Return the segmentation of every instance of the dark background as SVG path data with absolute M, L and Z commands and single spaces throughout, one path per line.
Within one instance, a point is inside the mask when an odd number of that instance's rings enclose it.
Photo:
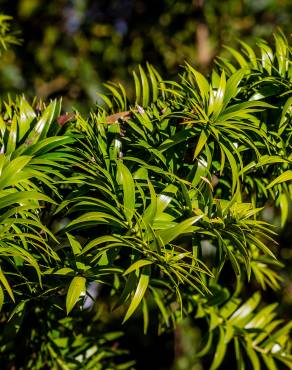
M 16 47 L 5 54 L 0 67 L 0 88 L 2 94 L 23 92 L 32 97 L 36 95 L 45 99 L 63 95 L 65 106 L 69 108 L 73 103 L 75 107 L 84 111 L 97 99 L 96 92 L 102 88 L 102 82 L 109 80 L 123 82 L 131 93 L 131 73 L 134 68 L 147 61 L 153 64 L 164 77 L 170 78 L 177 73 L 180 65 L 187 61 L 204 72 L 208 72 L 216 55 L 224 53 L 223 45 L 237 46 L 237 38 L 255 45 L 257 37 L 272 38 L 272 33 L 279 25 L 287 35 L 290 31 L 292 3 L 288 0 L 146 0 L 49 0 L 0 0 L 0 12 L 14 16 L 13 29 L 18 30 L 23 41 L 22 47 Z

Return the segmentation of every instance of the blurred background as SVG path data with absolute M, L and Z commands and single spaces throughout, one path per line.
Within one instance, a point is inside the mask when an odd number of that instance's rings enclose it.
M 0 0 L 0 12 L 13 16 L 13 29 L 19 31 L 22 39 L 22 47 L 14 47 L 3 56 L 0 68 L 0 87 L 2 96 L 8 91 L 12 94 L 25 91 L 31 98 L 36 95 L 45 99 L 63 95 L 65 107 L 73 106 L 85 112 L 97 98 L 96 92 L 102 88 L 101 83 L 109 80 L 123 82 L 131 93 L 131 72 L 139 63 L 143 64 L 147 61 L 153 64 L 163 76 L 170 78 L 177 73 L 179 66 L 187 61 L 204 72 L 208 71 L 212 65 L 215 56 L 223 52 L 223 45 L 236 46 L 236 40 L 240 39 L 254 45 L 258 37 L 272 39 L 272 33 L 279 25 L 287 35 L 291 29 L 291 20 L 292 2 L 288 0 L 155 0 L 22 0 Z
M 255 46 L 258 38 L 273 39 L 272 34 L 279 26 L 289 38 L 291 30 L 292 1 L 288 0 L 119 0 L 0 0 L 0 12 L 13 16 L 12 28 L 22 40 L 22 45 L 12 47 L 2 55 L 0 65 L 0 96 L 5 97 L 23 93 L 31 99 L 35 96 L 46 99 L 62 96 L 65 112 L 76 108 L 85 114 L 97 100 L 97 91 L 103 90 L 102 83 L 109 80 L 123 83 L 131 96 L 132 90 L 132 70 L 147 61 L 155 66 L 162 76 L 167 79 L 175 78 L 181 65 L 186 61 L 208 75 L 216 56 L 224 54 L 224 45 L 236 47 L 238 39 L 248 42 L 251 46 Z M 164 369 L 191 370 L 190 359 L 194 352 L 194 345 L 199 335 L 192 323 L 186 320 L 176 331 L 175 336 L 179 336 L 180 349 L 176 347 L 172 358 L 174 340 L 167 335 L 157 338 L 155 329 L 146 337 L 142 337 L 135 324 L 126 328 L 126 345 L 134 350 L 138 369 L 150 369 L 153 357 L 159 359 L 157 368 Z M 281 260 L 287 265 L 283 272 L 285 283 L 281 292 L 267 293 L 264 299 L 280 302 L 281 315 L 288 318 L 292 310 L 292 250 L 291 246 L 292 234 L 292 220 L 290 214 L 290 220 L 279 236 Z M 275 224 L 279 224 L 279 213 L 271 205 L 265 218 Z M 150 348 L 152 356 L 145 356 Z

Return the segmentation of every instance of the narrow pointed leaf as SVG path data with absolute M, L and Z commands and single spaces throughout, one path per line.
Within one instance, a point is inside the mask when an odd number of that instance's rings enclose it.
M 153 261 L 142 259 L 140 259 L 131 265 L 123 274 L 124 276 L 130 273 L 147 265 L 149 265 L 153 264 Z
M 267 187 L 267 189 L 269 189 L 278 184 L 283 182 L 290 181 L 292 180 L 292 170 L 287 170 L 287 171 L 283 173 L 280 175 L 270 183 Z
M 144 296 L 148 286 L 150 278 L 150 269 L 146 267 L 142 273 L 139 280 L 136 290 L 129 307 L 124 318 L 123 323 L 125 322 L 131 317 L 138 307 L 141 301 Z
M 74 255 L 76 256 L 80 254 L 82 250 L 82 248 L 78 240 L 74 237 L 68 233 L 66 233 L 67 236 L 69 241 Z
M 15 300 L 13 292 L 4 274 L 3 273 L 2 269 L 0 267 L 0 280 L 3 285 L 7 291 L 10 297 L 13 301 L 14 303 L 15 301 Z
M 217 345 L 215 354 L 214 359 L 210 367 L 210 370 L 214 370 L 218 369 L 222 362 L 224 358 L 226 352 L 227 346 L 225 342 L 224 333 L 224 331 L 222 327 L 219 327 L 219 340 Z
M 195 149 L 193 158 L 195 159 L 198 156 L 205 145 L 207 141 L 208 137 L 208 134 L 204 131 L 206 130 L 202 130 L 199 138 Z
M 80 276 L 75 276 L 72 280 L 69 286 L 66 298 L 66 306 L 67 316 L 73 308 L 77 302 L 81 294 L 85 292 L 86 288 L 86 280 L 84 277 Z
M 122 162 L 123 161 L 117 161 L 118 171 L 117 178 L 118 176 L 118 182 L 122 185 L 123 189 L 123 197 L 124 213 L 129 223 L 132 219 L 134 214 L 135 208 L 135 185 L 134 180 L 129 170 Z
M 174 227 L 158 232 L 158 234 L 162 241 L 165 245 L 169 243 L 176 238 L 181 235 L 185 233 L 190 231 L 190 227 L 201 219 L 204 215 L 205 214 L 200 214 L 202 215 L 192 217 L 181 222 L 174 226 Z
M 0 312 L 1 312 L 4 301 L 4 295 L 2 287 L 0 285 Z

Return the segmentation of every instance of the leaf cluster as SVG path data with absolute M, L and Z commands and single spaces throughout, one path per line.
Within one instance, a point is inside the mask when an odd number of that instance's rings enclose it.
M 154 317 L 158 317 L 158 332 L 173 330 L 186 315 L 199 324 L 203 321 L 208 333 L 202 337 L 202 347 L 193 360 L 216 370 L 230 359 L 234 348 L 234 365 L 238 368 L 273 369 L 291 368 L 290 324 L 277 317 L 276 304 L 266 304 L 258 291 L 267 289 L 278 290 L 282 283 L 275 230 L 261 216 L 268 201 L 282 208 L 282 226 L 287 222 L 292 195 L 291 178 L 291 50 L 284 35 L 278 32 L 275 36 L 275 50 L 262 41 L 259 45 L 260 57 L 244 43 L 242 53 L 229 48 L 231 60 L 218 59 L 218 63 L 208 79 L 187 63 L 175 82 L 164 80 L 153 66 L 140 67 L 133 74 L 135 97 L 130 101 L 122 84 L 105 83 L 106 94 L 99 94 L 104 103 L 96 106 L 86 119 L 78 113 L 61 115 L 61 101 L 53 101 L 46 105 L 35 100 L 31 106 L 22 96 L 15 101 L 2 102 L 0 121 L 1 168 L 0 189 L 0 253 L 1 263 L 0 284 L 1 321 L 0 350 L 7 359 L 3 366 L 16 365 L 20 368 L 38 369 L 42 366 L 64 369 L 88 369 L 133 368 L 133 362 L 124 361 L 122 349 L 107 346 L 106 340 L 116 340 L 119 334 L 103 334 L 110 318 L 124 323 L 131 319 L 142 317 L 145 334 Z M 22 361 L 10 349 L 21 334 L 25 337 L 23 345 L 28 354 Z M 256 290 L 248 300 L 245 292 Z M 31 317 L 37 318 L 36 323 L 31 323 Z

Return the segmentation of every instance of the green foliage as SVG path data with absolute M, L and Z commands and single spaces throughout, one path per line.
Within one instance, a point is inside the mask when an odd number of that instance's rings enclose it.
M 5 15 L 0 13 L 0 51 L 5 50 L 11 45 L 15 44 L 19 44 L 19 39 L 16 38 L 14 32 L 13 34 L 10 30 L 10 22 L 12 18 L 12 17 Z
M 291 354 L 290 323 L 278 318 L 277 305 L 261 298 L 260 290 L 279 290 L 284 279 L 279 273 L 282 265 L 278 260 L 277 234 L 262 215 L 269 201 L 282 208 L 282 226 L 287 222 L 292 195 L 291 178 L 291 50 L 283 33 L 275 36 L 275 50 L 263 41 L 259 43 L 260 58 L 244 43 L 242 53 L 230 48 L 231 59 L 220 59 L 208 79 L 187 63 L 176 81 L 164 81 L 152 65 L 140 66 L 134 74 L 135 97 L 130 99 L 122 84 L 105 83 L 106 92 L 100 96 L 104 103 L 95 107 L 87 119 L 78 113 L 60 116 L 61 102 L 55 100 L 46 105 L 35 100 L 31 106 L 24 98 L 2 103 L 0 122 L 1 141 L 0 218 L 1 288 L 0 293 L 1 319 L 0 350 L 2 367 L 72 369 L 118 369 L 135 368 L 134 364 L 119 346 L 122 342 L 120 331 L 112 333 L 111 323 L 116 320 L 120 324 L 142 319 L 145 334 L 154 320 L 160 332 L 173 331 L 185 316 L 192 318 L 195 325 L 206 332 L 191 363 L 215 370 L 229 362 L 233 368 L 276 369 L 291 368 Z M 12 348 L 21 336 L 22 357 Z
M 286 325 L 279 328 L 283 320 L 274 320 L 277 314 L 275 311 L 277 304 L 269 304 L 259 309 L 261 300 L 260 294 L 257 292 L 243 304 L 239 298 L 233 297 L 219 307 L 205 300 L 199 303 L 199 310 L 195 318 L 203 317 L 207 319 L 210 331 L 207 336 L 206 344 L 196 356 L 199 358 L 207 354 L 211 351 L 215 351 L 213 361 L 210 367 L 211 370 L 219 369 L 227 352 L 230 357 L 230 349 L 234 348 L 238 369 L 244 369 L 245 365 L 250 366 L 254 369 L 261 369 L 263 365 L 270 369 L 277 369 L 281 362 L 291 368 L 291 343 L 289 343 L 289 334 L 292 323 Z

